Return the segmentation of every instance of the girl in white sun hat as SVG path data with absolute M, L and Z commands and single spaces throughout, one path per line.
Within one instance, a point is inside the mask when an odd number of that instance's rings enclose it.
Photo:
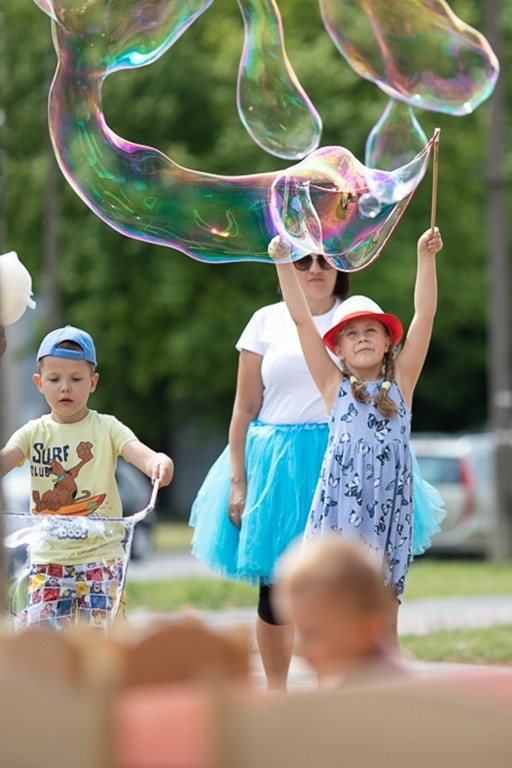
M 409 441 L 413 392 L 425 360 L 431 336 L 437 301 L 436 254 L 442 249 L 442 239 L 437 228 L 426 232 L 418 239 L 418 261 L 414 300 L 415 313 L 402 346 L 403 328 L 399 318 L 384 312 L 374 301 L 364 296 L 351 296 L 339 306 L 333 318 L 333 326 L 321 337 L 317 330 L 290 261 L 281 262 L 291 254 L 287 243 L 277 236 L 269 245 L 269 255 L 275 260 L 283 296 L 297 328 L 305 359 L 330 415 L 328 444 L 306 527 L 305 539 L 334 534 L 358 542 L 382 560 L 385 585 L 389 587 L 391 638 L 398 648 L 397 615 L 411 558 L 413 511 L 413 470 Z M 326 350 L 336 353 L 341 363 L 341 371 Z

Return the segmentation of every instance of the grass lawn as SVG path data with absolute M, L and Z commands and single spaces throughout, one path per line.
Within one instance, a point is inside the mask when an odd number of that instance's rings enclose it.
M 498 563 L 477 560 L 441 559 L 420 557 L 413 563 L 408 577 L 405 600 L 414 600 L 441 597 L 510 594 L 512 590 L 512 562 Z M 217 578 L 189 578 L 180 580 L 140 583 L 128 581 L 127 588 L 128 603 L 131 609 L 138 607 L 157 612 L 245 607 L 256 607 L 257 591 L 254 587 Z M 402 638 L 404 654 L 422 661 L 512 665 L 512 625 L 481 629 L 441 630 L 425 636 L 406 636 Z M 157 550 L 164 551 L 189 548 L 192 531 L 186 523 L 164 523 L 157 527 L 155 542 Z
M 414 561 L 409 572 L 404 598 L 411 600 L 427 598 L 458 596 L 478 596 L 508 594 L 512 594 L 512 561 L 499 563 L 480 560 L 447 558 L 441 559 L 426 557 L 422 557 Z
M 512 563 L 490 563 L 482 561 L 424 559 L 414 564 L 409 575 L 404 600 L 411 600 L 456 596 L 478 596 L 508 594 L 512 593 Z M 175 611 L 188 607 L 206 609 L 214 609 L 255 606 L 257 598 L 255 587 L 235 582 L 229 582 L 216 577 L 210 578 L 188 578 L 149 582 L 132 582 L 128 580 L 126 589 L 131 606 L 142 606 L 149 610 L 160 611 Z
M 247 585 L 214 577 L 210 579 L 198 578 L 187 578 L 164 581 L 138 582 L 127 580 L 126 590 L 128 603 L 131 608 L 141 607 L 147 610 L 159 612 L 169 612 L 195 609 L 216 610 L 220 609 L 255 606 L 257 601 L 257 588 Z
M 419 557 L 413 563 L 408 577 L 405 598 L 410 600 L 425 598 L 456 596 L 478 596 L 500 594 L 510 594 L 512 590 L 512 561 L 504 563 L 496 563 L 473 559 L 441 559 L 426 557 Z M 185 521 L 175 523 L 162 523 L 158 525 L 155 534 L 155 546 L 158 551 L 186 550 L 190 548 L 192 530 Z M 235 601 L 237 593 L 245 606 L 247 594 L 252 595 L 253 591 L 242 589 L 241 592 L 227 590 L 226 597 Z
M 472 664 L 512 665 L 512 625 L 479 629 L 468 629 L 446 630 L 437 631 L 424 636 L 415 636 L 409 635 L 401 638 L 401 643 L 405 657 L 424 661 Z
M 192 536 L 193 530 L 186 522 L 174 522 L 170 523 L 164 522 L 160 522 L 155 526 L 154 537 L 154 546 L 159 551 L 169 551 L 179 549 L 189 549 Z

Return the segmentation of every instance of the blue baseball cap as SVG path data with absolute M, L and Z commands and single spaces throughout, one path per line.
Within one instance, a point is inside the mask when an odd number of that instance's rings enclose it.
M 96 365 L 96 355 L 94 343 L 91 336 L 87 332 L 72 326 L 68 325 L 62 328 L 56 329 L 46 335 L 40 345 L 37 355 L 37 361 L 46 356 L 52 356 L 75 360 L 83 360 Z M 75 343 L 81 347 L 81 350 L 75 350 L 63 348 L 58 348 L 59 344 L 66 341 L 70 341 Z

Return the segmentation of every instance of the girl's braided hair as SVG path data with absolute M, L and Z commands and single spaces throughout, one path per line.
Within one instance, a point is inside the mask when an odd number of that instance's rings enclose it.
M 389 419 L 395 416 L 398 412 L 398 407 L 394 400 L 389 396 L 389 390 L 394 376 L 395 362 L 395 349 L 391 347 L 385 354 L 383 360 L 383 371 L 384 381 L 375 397 L 366 393 L 366 384 L 359 381 L 355 375 L 349 370 L 345 363 L 342 364 L 342 369 L 344 373 L 349 379 L 353 396 L 358 401 L 362 403 L 366 403 L 373 400 L 380 414 L 384 417 Z

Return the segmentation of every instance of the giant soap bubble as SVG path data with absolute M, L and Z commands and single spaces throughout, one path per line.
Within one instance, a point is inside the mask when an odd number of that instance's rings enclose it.
M 405 103 L 390 99 L 384 111 L 368 136 L 365 149 L 365 163 L 368 167 L 392 170 L 404 165 L 411 161 L 415 155 L 421 151 L 428 141 L 410 105 Z
M 272 186 L 271 197 L 275 228 L 298 252 L 323 254 L 332 265 L 342 270 L 356 270 L 368 265 L 378 254 L 388 239 L 418 183 L 425 173 L 432 142 L 428 142 L 423 150 L 405 166 L 390 172 L 366 168 L 347 150 L 341 147 L 327 147 L 320 149 L 292 168 L 277 174 Z M 370 199 L 374 201 L 373 206 L 368 205 Z
M 271 154 L 284 158 L 299 159 L 318 147 L 322 129 L 321 119 L 307 95 L 300 85 L 285 52 L 282 24 L 277 6 L 272 0 L 237 0 L 244 20 L 245 35 L 244 46 L 238 74 L 237 105 L 242 122 L 256 143 Z
M 319 0 L 325 26 L 337 47 L 358 75 L 373 81 L 386 93 L 413 106 L 454 115 L 464 115 L 471 112 L 492 93 L 499 71 L 499 62 L 485 37 L 458 18 L 444 0 L 371 0 L 363 2 L 359 0 Z
M 59 60 L 49 99 L 50 131 L 57 159 L 68 182 L 87 205 L 107 224 L 129 237 L 178 249 L 194 258 L 207 262 L 268 261 L 267 245 L 275 234 L 288 231 L 291 211 L 283 195 L 308 212 L 301 237 L 294 237 L 292 258 L 314 243 L 345 270 L 360 269 L 376 258 L 424 174 L 431 143 L 403 166 L 393 163 L 392 175 L 384 168 L 377 173 L 354 160 L 345 161 L 351 153 L 342 147 L 313 150 L 319 139 L 320 121 L 287 60 L 278 8 L 275 0 L 238 0 L 246 31 L 238 84 L 238 107 L 246 128 L 261 147 L 278 155 L 304 160 L 283 172 L 237 176 L 220 176 L 184 168 L 153 147 L 136 144 L 118 136 L 107 125 L 102 108 L 102 82 L 114 71 L 150 64 L 162 55 L 214 1 L 209 0 L 34 0 L 52 19 L 53 37 Z M 309 201 L 304 197 L 303 163 L 307 163 L 307 175 L 322 188 L 325 181 L 353 204 L 377 197 L 375 205 L 358 208 L 360 215 L 338 216 L 336 222 L 322 223 L 323 211 L 315 207 L 315 193 Z M 485 79 L 487 96 L 493 86 L 492 72 L 481 57 L 463 78 L 466 85 L 466 100 L 475 105 L 484 95 L 480 83 Z M 416 3 L 398 4 L 400 13 L 387 15 L 402 19 L 410 27 L 418 13 L 431 17 L 432 2 Z M 427 46 L 414 57 L 414 70 L 432 74 L 439 63 Z M 440 79 L 433 75 L 432 90 L 440 104 L 454 102 Z M 387 32 L 376 27 L 367 33 L 382 42 Z M 376 20 L 389 4 L 373 2 Z M 356 4 L 340 3 L 340 8 L 354 9 Z M 318 234 L 318 220 L 328 235 Z M 449 59 L 463 55 L 460 46 Z M 396 71 L 397 90 L 402 76 Z M 266 92 L 258 97 L 258 86 Z M 354 175 L 353 162 L 359 166 Z M 275 88 L 274 99 L 268 97 Z

